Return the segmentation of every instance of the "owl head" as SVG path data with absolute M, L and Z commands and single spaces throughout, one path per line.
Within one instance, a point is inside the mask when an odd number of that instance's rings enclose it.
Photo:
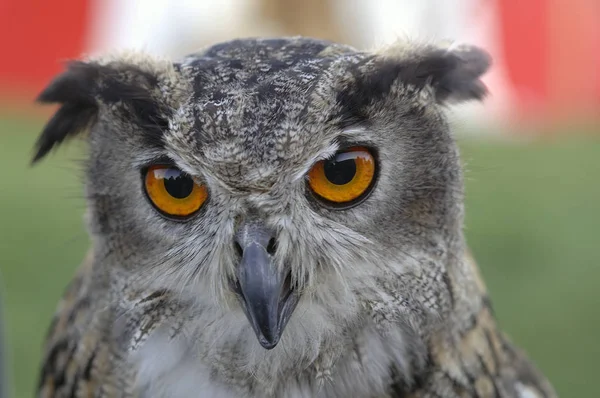
M 458 153 L 444 112 L 447 104 L 482 99 L 487 91 L 480 79 L 491 63 L 487 53 L 475 47 L 400 43 L 373 53 L 308 38 L 240 39 L 211 47 L 175 62 L 131 51 L 74 62 L 39 95 L 40 102 L 61 104 L 38 139 L 34 161 L 38 161 L 64 140 L 85 131 L 89 149 L 86 166 L 87 221 L 94 248 L 94 266 L 97 285 L 111 305 L 125 307 L 130 314 L 156 291 L 166 294 L 179 309 L 166 316 L 197 324 L 195 340 L 207 339 L 220 348 L 244 342 L 242 350 L 284 348 L 288 355 L 315 356 L 325 346 L 334 346 L 365 325 L 402 325 L 402 333 L 418 336 L 428 322 L 448 316 L 457 298 L 450 280 L 465 278 L 455 259 L 462 256 L 462 179 Z

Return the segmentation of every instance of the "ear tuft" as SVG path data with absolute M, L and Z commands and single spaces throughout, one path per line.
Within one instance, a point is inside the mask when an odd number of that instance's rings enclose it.
M 487 95 L 488 91 L 485 85 L 480 78 L 487 71 L 491 65 L 491 58 L 488 53 L 479 48 L 471 46 L 461 46 L 448 50 L 436 54 L 432 54 L 422 62 L 426 65 L 429 63 L 438 63 L 444 66 L 433 70 L 430 73 L 432 84 L 436 94 L 436 98 L 439 103 L 456 103 L 474 100 L 482 100 Z
M 37 162 L 50 152 L 55 146 L 84 130 L 92 124 L 97 114 L 98 108 L 94 98 L 95 86 L 98 76 L 98 70 L 91 65 L 83 62 L 71 62 L 68 67 L 67 71 L 58 76 L 39 94 L 37 101 L 41 103 L 61 103 L 62 105 L 45 126 L 35 145 L 35 153 L 32 160 L 32 164 Z
M 115 116 L 137 124 L 144 132 L 144 137 L 150 145 L 158 146 L 162 144 L 163 133 L 168 125 L 167 118 L 170 108 L 164 104 L 164 98 L 159 86 L 159 73 L 174 73 L 174 68 L 167 62 L 154 62 L 151 58 L 137 54 L 126 54 L 120 57 L 113 57 L 92 61 L 76 61 L 69 63 L 66 71 L 58 76 L 39 94 L 37 101 L 43 103 L 60 103 L 61 107 L 47 123 L 36 143 L 32 163 L 39 161 L 55 147 L 65 140 L 75 136 L 95 123 L 102 104 L 109 105 L 119 104 L 110 111 L 115 112 Z
M 32 164 L 35 164 L 51 151 L 53 147 L 57 146 L 66 139 L 73 137 L 90 126 L 93 122 L 97 114 L 97 108 L 93 106 L 91 107 L 84 104 L 72 103 L 66 103 L 56 112 L 46 125 L 43 130 L 35 145 L 35 154 L 32 160 Z
M 95 66 L 79 61 L 73 61 L 68 64 L 67 71 L 57 76 L 39 95 L 36 100 L 41 103 L 54 103 L 81 102 L 94 103 L 93 92 L 93 83 L 99 78 L 99 71 Z
M 491 57 L 487 52 L 475 46 L 465 45 L 451 46 L 447 48 L 431 46 L 422 46 L 418 45 L 410 46 L 403 45 L 396 48 L 392 47 L 383 53 L 384 64 L 392 64 L 397 72 L 396 79 L 401 82 L 419 89 L 428 85 L 433 88 L 436 100 L 440 104 L 464 102 L 474 100 L 482 100 L 487 93 L 487 89 L 480 78 L 489 68 L 491 64 Z M 389 65 L 384 69 L 391 69 Z
M 370 54 L 348 69 L 353 78 L 342 81 L 342 88 L 337 95 L 337 100 L 342 109 L 344 123 L 354 123 L 356 119 L 363 119 L 368 113 L 367 108 L 387 97 L 396 83 L 410 89 L 412 94 L 429 87 L 436 103 L 443 105 L 483 99 L 488 91 L 481 78 L 491 66 L 491 58 L 488 53 L 477 47 L 465 45 L 445 47 L 406 42 L 399 42 L 376 53 Z

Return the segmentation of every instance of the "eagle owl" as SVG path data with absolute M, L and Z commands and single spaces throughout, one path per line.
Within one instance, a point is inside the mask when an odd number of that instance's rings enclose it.
M 519 349 L 498 329 L 484 284 L 465 244 L 463 232 L 463 183 L 458 151 L 443 111 L 448 104 L 484 98 L 487 90 L 480 79 L 491 63 L 488 54 L 477 47 L 405 42 L 371 53 L 320 40 L 298 37 L 228 41 L 175 61 L 130 51 L 74 62 L 39 95 L 39 102 L 61 104 L 38 138 L 34 161 L 38 161 L 62 141 L 85 131 L 89 149 L 85 166 L 86 221 L 93 245 L 58 307 L 48 335 L 39 384 L 39 397 L 414 397 L 555 397 L 552 386 Z

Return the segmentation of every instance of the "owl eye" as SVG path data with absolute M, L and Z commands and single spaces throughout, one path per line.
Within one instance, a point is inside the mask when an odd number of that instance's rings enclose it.
M 335 205 L 342 205 L 353 204 L 357 201 L 366 197 L 372 187 L 375 178 L 376 166 L 374 157 L 368 149 L 361 147 L 353 147 L 339 152 L 338 152 L 330 159 L 319 161 L 312 167 L 308 174 L 308 180 L 309 186 L 313 193 L 320 198 Z
M 188 175 L 177 168 L 164 165 L 156 165 L 147 169 L 144 178 L 145 190 L 148 197 L 152 203 L 160 212 L 169 216 L 182 217 L 186 217 L 191 215 L 198 211 L 207 198 L 208 194 L 207 188 L 203 185 L 198 184 Z

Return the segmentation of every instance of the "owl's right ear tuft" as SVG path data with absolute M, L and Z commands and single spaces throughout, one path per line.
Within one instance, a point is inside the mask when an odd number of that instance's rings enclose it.
M 96 121 L 103 104 L 108 106 L 118 116 L 138 125 L 149 143 L 160 146 L 162 142 L 163 132 L 167 125 L 166 116 L 170 109 L 166 104 L 159 83 L 159 74 L 173 77 L 175 73 L 173 65 L 167 62 L 159 62 L 148 57 L 135 54 L 126 54 L 116 57 L 109 56 L 101 59 L 89 61 L 76 61 L 69 63 L 66 71 L 58 76 L 39 94 L 37 101 L 43 103 L 57 103 L 62 105 L 45 126 L 36 143 L 32 163 L 37 162 L 65 140 L 73 137 L 92 126 Z
M 58 76 L 39 94 L 37 101 L 41 103 L 58 103 L 62 105 L 47 123 L 36 142 L 34 149 L 35 153 L 32 160 L 32 164 L 38 162 L 54 148 L 65 140 L 75 136 L 89 127 L 94 121 L 97 116 L 98 108 L 95 98 L 96 87 L 99 74 L 98 66 L 79 61 L 69 63 L 67 70 Z

